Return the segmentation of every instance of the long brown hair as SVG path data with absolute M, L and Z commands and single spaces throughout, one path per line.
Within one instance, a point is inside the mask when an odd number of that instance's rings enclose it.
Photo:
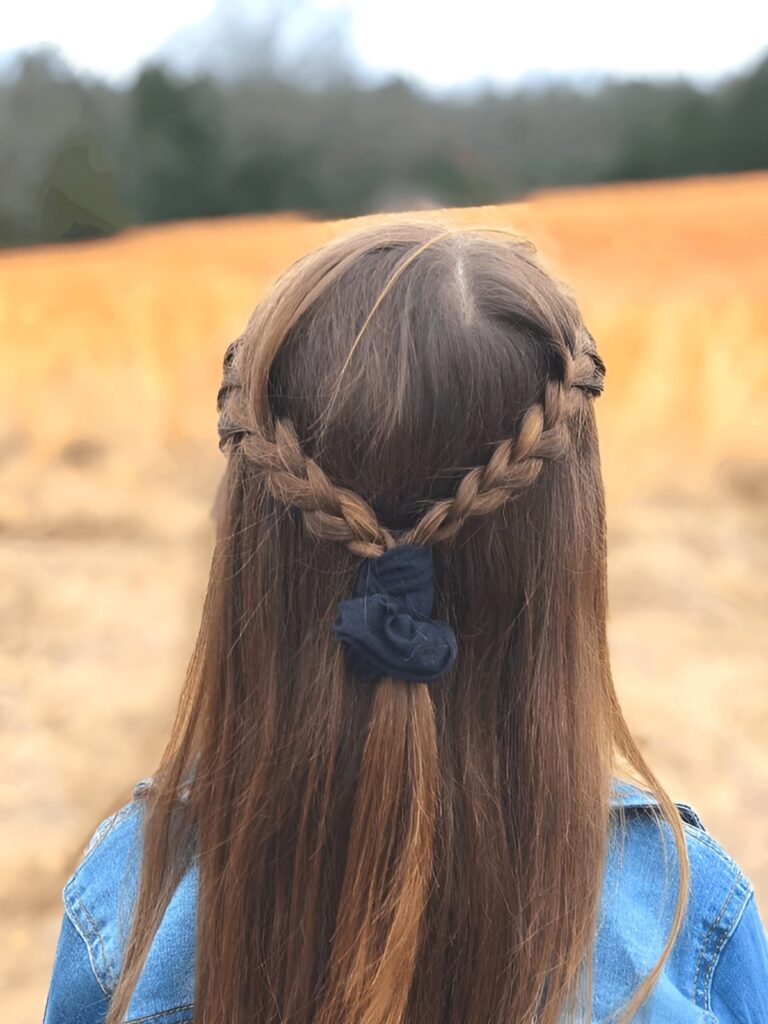
M 228 457 L 220 492 L 216 543 L 200 629 L 170 742 L 147 795 L 141 882 L 109 1024 L 120 1022 L 173 888 L 194 859 L 199 866 L 195 1018 L 203 1024 L 515 1024 L 579 1018 L 591 1001 L 591 964 L 609 831 L 611 777 L 620 767 L 648 783 L 675 833 L 679 879 L 677 909 L 664 953 L 624 1010 L 626 1020 L 648 996 L 682 923 L 689 868 L 679 816 L 629 734 L 612 683 L 606 634 L 606 543 L 604 497 L 593 403 L 602 389 L 605 368 L 569 290 L 542 266 L 531 243 L 501 229 L 462 229 L 434 220 L 408 220 L 359 228 L 302 257 L 279 276 L 228 353 L 220 396 L 222 446 Z M 432 683 L 364 682 L 352 674 L 332 628 L 340 600 L 351 595 L 361 557 L 375 557 L 402 540 L 433 547 L 437 618 L 450 623 L 458 639 L 459 657 L 444 677 Z M 193 775 L 186 801 L 179 788 Z

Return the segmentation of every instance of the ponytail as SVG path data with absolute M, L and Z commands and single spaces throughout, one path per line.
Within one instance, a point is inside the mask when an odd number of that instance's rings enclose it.
M 346 867 L 333 943 L 327 993 L 318 1014 L 318 1024 L 337 1024 L 341 1021 L 354 1021 L 363 1024 L 398 1024 L 404 1020 L 418 955 L 425 911 L 430 893 L 438 792 L 438 755 L 434 708 L 427 684 L 407 685 L 387 678 L 377 685 L 363 756 L 350 833 Z

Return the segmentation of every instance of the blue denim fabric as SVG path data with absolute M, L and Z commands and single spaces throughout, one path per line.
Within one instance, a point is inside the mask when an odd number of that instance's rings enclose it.
M 691 867 L 691 889 L 684 924 L 651 998 L 633 1020 L 653 1024 L 766 1024 L 768 1020 L 768 942 L 749 879 L 704 827 L 695 812 L 686 804 L 677 804 L 684 826 Z M 654 797 L 615 779 L 611 834 L 594 960 L 592 1024 L 608 1021 L 653 965 L 664 944 L 674 906 L 676 875 L 671 828 L 660 819 Z M 63 892 L 64 911 L 43 1024 L 102 1024 L 119 971 L 122 949 L 135 890 L 140 849 L 142 805 L 140 792 L 149 782 L 142 779 L 131 802 L 100 824 Z M 158 930 L 125 1019 L 129 1022 L 176 1024 L 193 1021 L 194 973 L 194 933 L 198 870 L 193 866 L 179 885 Z

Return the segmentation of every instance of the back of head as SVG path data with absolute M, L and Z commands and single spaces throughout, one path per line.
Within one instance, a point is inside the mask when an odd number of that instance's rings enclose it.
M 134 979 L 162 902 L 194 852 L 200 863 L 196 1020 L 327 1023 L 551 1021 L 578 1003 L 594 937 L 606 843 L 610 781 L 616 749 L 657 786 L 631 740 L 616 703 L 607 653 L 604 503 L 593 402 L 603 388 L 604 367 L 572 297 L 536 260 L 532 245 L 508 233 L 414 221 L 373 226 L 341 237 L 300 259 L 278 278 L 227 355 L 219 399 L 221 448 L 229 455 L 218 501 L 217 540 L 201 628 L 177 722 L 158 775 L 146 827 L 142 887 L 113 1020 Z M 362 679 L 333 625 L 365 566 L 406 545 L 432 552 L 435 616 L 456 640 L 434 679 L 418 671 Z M 179 825 L 173 794 L 194 765 L 195 784 Z

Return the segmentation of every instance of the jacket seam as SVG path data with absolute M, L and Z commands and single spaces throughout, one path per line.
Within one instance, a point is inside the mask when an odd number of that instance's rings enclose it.
M 723 933 L 708 968 L 704 981 L 704 988 L 706 1000 L 706 1009 L 711 1010 L 711 986 L 715 970 L 726 943 L 733 934 L 742 917 L 747 904 L 753 893 L 753 889 L 750 883 L 747 887 L 746 894 L 732 920 L 729 926 Z
M 708 944 L 710 937 L 715 931 L 721 920 L 735 891 L 738 881 L 738 875 L 733 881 L 719 912 L 708 928 L 702 941 L 701 946 L 697 960 L 696 970 L 694 978 L 694 998 L 698 1000 L 699 983 L 699 979 Z M 703 998 L 706 1005 L 706 992 L 703 992 Z
M 70 919 L 83 940 L 87 950 L 91 967 L 98 983 L 107 998 L 110 998 L 113 984 L 113 974 L 112 967 L 104 942 L 94 918 L 73 886 L 69 884 L 64 891 L 64 903 Z M 100 958 L 103 962 L 103 969 L 99 968 L 96 963 L 97 958 L 91 942 L 97 946 Z
M 143 1024 L 150 1021 L 159 1020 L 172 1014 L 187 1010 L 194 1010 L 194 1003 L 188 1003 L 173 1007 L 148 1015 L 137 1018 L 126 1018 L 126 1024 Z M 193 1019 L 189 1018 L 190 1022 Z
M 710 1010 L 710 995 L 708 987 L 712 972 L 722 949 L 725 940 L 731 932 L 732 925 L 725 929 L 724 936 L 720 937 L 711 953 L 707 950 L 710 939 L 716 931 L 724 917 L 739 885 L 745 881 L 745 876 L 739 871 L 736 875 L 726 896 L 722 906 L 716 917 L 709 927 L 703 939 L 697 960 L 696 971 L 694 977 L 694 1000 L 698 1001 L 700 997 L 703 1004 L 702 1009 Z M 700 979 L 702 984 L 701 993 L 699 987 Z M 737 912 L 736 919 L 740 916 Z

